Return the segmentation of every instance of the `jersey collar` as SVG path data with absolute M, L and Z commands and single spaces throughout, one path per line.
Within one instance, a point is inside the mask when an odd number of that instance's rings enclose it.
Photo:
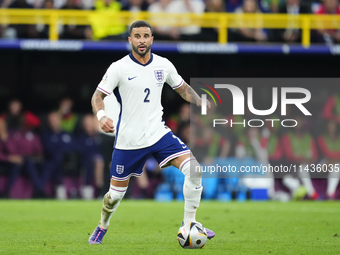
M 145 66 L 149 65 L 153 60 L 153 55 L 151 52 L 150 56 L 150 60 L 145 64 L 140 63 L 133 55 L 134 54 L 130 53 L 129 56 L 131 59 L 131 60 L 140 65 Z

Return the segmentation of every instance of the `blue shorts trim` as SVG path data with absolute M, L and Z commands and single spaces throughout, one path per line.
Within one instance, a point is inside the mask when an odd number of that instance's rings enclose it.
M 149 147 L 135 150 L 126 150 L 114 149 L 112 156 L 112 161 L 110 174 L 112 179 L 119 181 L 123 181 L 127 180 L 132 176 L 140 177 L 143 173 L 143 167 L 145 163 L 150 156 L 153 156 L 156 160 L 161 168 L 165 168 L 170 166 L 170 161 L 182 155 L 191 153 L 188 147 L 177 137 L 170 131 L 166 134 L 157 142 L 153 145 Z

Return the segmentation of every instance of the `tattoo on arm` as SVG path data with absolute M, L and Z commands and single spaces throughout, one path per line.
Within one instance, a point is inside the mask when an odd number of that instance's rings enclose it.
M 99 110 L 104 110 L 104 101 L 103 101 L 106 96 L 107 95 L 103 93 L 96 89 L 92 97 L 91 101 L 92 107 L 94 111 L 95 115 Z
M 188 102 L 193 103 L 199 106 L 201 103 L 201 99 L 197 93 L 193 90 L 191 86 L 189 86 L 185 81 L 184 84 L 182 86 L 175 90 L 182 98 Z

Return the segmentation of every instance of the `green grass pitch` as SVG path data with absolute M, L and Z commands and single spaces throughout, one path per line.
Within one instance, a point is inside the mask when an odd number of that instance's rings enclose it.
M 99 221 L 101 201 L 76 201 L 30 200 L 26 201 L 16 200 L 0 200 L 0 254 L 311 254 L 340 254 L 340 202 L 292 202 L 288 203 L 270 202 L 223 203 L 217 202 L 202 202 L 197 214 L 197 220 L 216 232 L 216 237 L 210 241 L 200 250 L 185 250 L 180 247 L 176 239 L 176 235 L 181 223 L 183 214 L 183 203 L 178 202 L 164 203 L 158 203 L 154 201 L 145 201 L 123 200 L 111 221 L 111 225 L 105 237 L 102 245 L 87 245 L 88 238 Z

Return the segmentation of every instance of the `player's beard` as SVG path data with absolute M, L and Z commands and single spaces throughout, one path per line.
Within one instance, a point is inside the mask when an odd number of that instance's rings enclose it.
M 144 57 L 150 50 L 151 46 L 149 46 L 145 45 L 145 50 L 142 54 L 139 50 L 138 47 L 137 47 L 132 44 L 132 47 L 133 51 L 141 57 Z

